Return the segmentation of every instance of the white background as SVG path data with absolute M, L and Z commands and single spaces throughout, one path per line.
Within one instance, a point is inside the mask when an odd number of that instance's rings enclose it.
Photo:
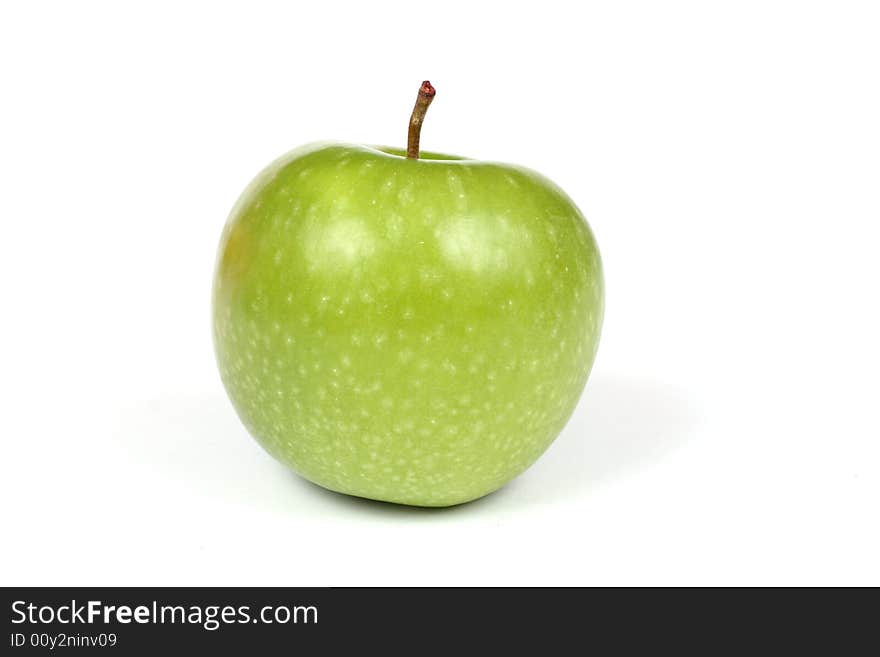
M 2 426 L 0 581 L 4 584 L 185 585 L 670 584 L 880 584 L 880 423 L 878 419 L 880 307 L 880 10 L 872 2 L 451 2 L 436 2 L 4 3 L 0 15 L 0 240 Z M 299 480 L 263 453 L 240 424 L 220 385 L 211 345 L 209 295 L 215 251 L 225 216 L 249 179 L 274 157 L 306 141 L 331 139 L 402 146 L 416 89 L 425 77 L 439 89 L 422 135 L 422 148 L 523 164 L 547 174 L 569 192 L 589 219 L 604 255 L 607 280 L 606 324 L 594 373 L 573 419 L 544 458 L 505 489 L 476 503 L 438 512 L 398 507 L 338 496 Z

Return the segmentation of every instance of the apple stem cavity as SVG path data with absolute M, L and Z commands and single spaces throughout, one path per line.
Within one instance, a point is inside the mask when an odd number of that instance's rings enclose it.
M 427 111 L 436 93 L 436 91 L 428 80 L 422 82 L 410 120 L 409 126 L 407 148 L 407 159 L 419 159 L 419 149 L 421 126 Z

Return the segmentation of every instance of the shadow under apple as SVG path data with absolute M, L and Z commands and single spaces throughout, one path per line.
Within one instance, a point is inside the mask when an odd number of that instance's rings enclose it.
M 661 384 L 596 375 L 589 382 L 582 400 L 565 429 L 546 453 L 524 474 L 498 491 L 479 500 L 455 507 L 436 509 L 409 507 L 342 495 L 311 484 L 272 459 L 250 438 L 223 394 L 201 397 L 168 397 L 143 402 L 125 409 L 120 416 L 116 440 L 135 468 L 146 468 L 156 485 L 175 485 L 214 499 L 266 509 L 300 513 L 311 506 L 310 513 L 344 513 L 398 517 L 450 518 L 463 514 L 565 500 L 588 492 L 603 481 L 624 476 L 627 472 L 657 462 L 686 441 L 695 423 L 694 412 L 678 392 Z M 310 497 L 310 504 L 303 504 L 303 495 Z
M 504 489 L 508 497 L 523 501 L 548 502 L 580 495 L 609 480 L 624 477 L 627 473 L 658 462 L 688 441 L 697 421 L 696 411 L 679 390 L 660 383 L 597 374 L 590 379 L 577 409 L 561 434 L 542 457 L 528 470 Z
M 209 396 L 168 396 L 134 403 L 123 409 L 117 419 L 116 442 L 129 466 L 139 470 L 139 476 L 158 486 L 175 487 L 186 490 L 188 498 L 194 495 L 227 503 L 240 504 L 266 509 L 292 509 L 297 506 L 296 491 L 290 487 L 287 472 L 259 447 L 242 425 L 227 398 L 219 392 Z

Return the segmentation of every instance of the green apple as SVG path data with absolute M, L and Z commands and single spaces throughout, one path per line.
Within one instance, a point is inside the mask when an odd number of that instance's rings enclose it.
M 446 506 L 474 500 L 499 488 L 530 466 L 560 433 L 579 400 L 596 354 L 604 305 L 601 261 L 594 238 L 580 211 L 563 191 L 541 175 L 522 167 L 430 153 L 414 157 L 396 149 L 325 142 L 300 148 L 275 161 L 250 184 L 235 206 L 223 231 L 213 287 L 213 330 L 221 378 L 244 425 L 270 454 L 315 484 L 346 494 L 411 505 Z

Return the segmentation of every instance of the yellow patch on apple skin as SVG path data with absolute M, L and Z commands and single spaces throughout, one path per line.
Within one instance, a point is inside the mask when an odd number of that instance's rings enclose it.
M 245 275 L 254 256 L 254 242 L 252 234 L 246 221 L 231 221 L 227 226 L 221 247 L 217 278 L 219 288 L 226 295 L 233 294 Z

